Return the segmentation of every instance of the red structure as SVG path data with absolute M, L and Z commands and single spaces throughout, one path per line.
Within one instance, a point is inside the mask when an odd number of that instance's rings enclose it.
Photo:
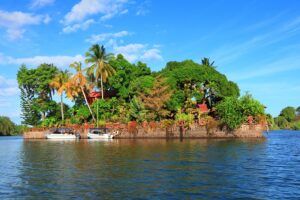
M 209 110 L 207 104 L 203 103 L 204 104 L 198 104 L 197 106 L 200 110 L 200 111 L 204 113 L 209 112 Z
M 91 104 L 97 99 L 101 99 L 102 97 L 101 91 L 97 92 L 96 91 L 92 91 L 92 93 L 91 91 L 87 97 L 88 103 Z M 116 92 L 113 90 L 106 90 L 102 93 L 104 93 L 104 98 L 107 99 L 105 98 L 110 98 L 116 96 Z

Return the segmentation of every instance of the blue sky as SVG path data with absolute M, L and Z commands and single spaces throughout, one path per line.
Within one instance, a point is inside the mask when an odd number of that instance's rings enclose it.
M 110 52 L 124 54 L 127 59 L 133 62 L 140 60 L 147 63 L 154 70 L 159 70 L 169 61 L 189 59 L 200 62 L 202 57 L 208 57 L 216 63 L 217 69 L 239 84 L 242 94 L 248 91 L 257 99 L 267 106 L 267 111 L 273 115 L 278 115 L 281 109 L 288 105 L 296 107 L 300 106 L 300 15 L 299 11 L 300 1 L 296 0 L 283 1 L 279 0 L 250 0 L 246 1 L 222 0 L 211 1 L 181 0 L 168 1 L 150 0 L 67 0 L 63 1 L 53 0 L 16 0 L 12 1 L 0 0 L 0 115 L 10 116 L 16 123 L 20 123 L 20 111 L 19 92 L 16 80 L 16 74 L 20 65 L 24 63 L 30 67 L 35 67 L 44 62 L 51 62 L 62 68 L 67 68 L 72 61 L 83 61 L 85 53 L 93 43 L 103 44 Z

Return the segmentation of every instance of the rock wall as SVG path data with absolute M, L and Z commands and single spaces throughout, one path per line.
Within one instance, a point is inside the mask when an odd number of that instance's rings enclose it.
M 187 129 L 178 126 L 174 126 L 167 128 L 159 128 L 161 127 L 154 128 L 146 127 L 128 128 L 124 128 L 118 129 L 119 134 L 115 138 L 259 138 L 263 137 L 263 133 L 267 128 L 263 125 L 243 125 L 238 129 L 234 131 L 223 130 L 219 128 L 210 129 L 205 126 L 194 125 Z M 45 139 L 47 130 L 42 130 L 34 131 L 32 130 L 24 133 L 23 137 L 26 139 Z M 75 129 L 75 131 L 80 133 L 82 139 L 87 139 L 87 129 L 80 128 L 82 129 Z
M 23 137 L 25 139 L 46 139 L 46 131 L 26 131 L 28 132 L 24 132 Z
M 169 128 L 145 128 L 137 127 L 139 128 L 129 130 L 127 129 L 120 130 L 119 135 L 115 138 L 259 138 L 263 137 L 263 132 L 266 130 L 264 125 L 243 125 L 238 129 L 233 131 L 223 130 L 219 128 L 209 129 L 205 126 L 195 125 L 187 129 L 182 128 L 178 126 L 174 126 Z

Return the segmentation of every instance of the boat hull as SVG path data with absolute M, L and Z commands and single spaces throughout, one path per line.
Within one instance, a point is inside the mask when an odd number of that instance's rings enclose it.
M 87 136 L 89 139 L 113 139 L 114 135 L 110 134 L 98 134 L 88 133 Z
M 61 140 L 68 139 L 76 139 L 76 135 L 74 134 L 47 134 L 46 137 L 48 139 L 63 139 Z

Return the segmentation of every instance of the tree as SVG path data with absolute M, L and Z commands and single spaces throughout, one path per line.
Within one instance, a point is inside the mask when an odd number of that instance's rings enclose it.
M 7 117 L 3 116 L 0 116 L 0 136 L 7 136 L 16 134 L 17 128 L 15 124 Z
M 35 80 L 34 84 L 37 86 L 36 89 L 37 98 L 36 101 L 36 107 L 39 112 L 41 112 L 42 118 L 43 121 L 46 118 L 48 113 L 51 112 L 51 108 L 53 108 L 52 95 L 54 91 L 50 86 L 50 82 L 51 82 L 58 72 L 58 68 L 52 64 L 42 64 L 36 68 L 35 71 Z
M 289 129 L 290 127 L 289 128 L 289 123 L 286 118 L 282 116 L 277 116 L 279 117 L 274 118 L 274 121 L 277 126 L 281 129 Z
M 150 118 L 155 120 L 159 120 L 163 117 L 168 116 L 169 112 L 166 108 L 166 103 L 170 98 L 172 94 L 172 92 L 169 87 L 166 83 L 164 79 L 161 77 L 156 77 L 153 87 L 148 94 L 142 93 L 140 93 L 140 97 L 145 107 L 148 111 L 148 114 Z
M 104 94 L 103 83 L 106 83 L 109 76 L 112 76 L 115 72 L 114 68 L 109 64 L 109 60 L 111 60 L 113 56 L 112 54 L 107 54 L 103 45 L 101 45 L 101 48 L 98 44 L 94 44 L 89 50 L 86 54 L 86 63 L 92 63 L 92 65 L 87 69 L 87 73 L 88 75 L 93 77 L 94 75 L 96 82 L 96 86 L 99 79 L 100 77 L 101 89 L 101 96 L 103 100 L 104 98 Z M 98 112 L 98 103 L 97 105 L 97 128 L 98 126 L 99 117 Z
M 17 74 L 17 78 L 19 87 L 21 93 L 20 97 L 21 101 L 21 107 L 22 115 L 21 113 L 22 120 L 23 118 L 22 124 L 32 125 L 36 125 L 39 123 L 40 117 L 40 113 L 36 110 L 34 108 L 35 90 L 36 86 L 34 82 L 35 81 L 34 72 L 33 70 L 29 70 L 25 65 L 21 65 L 21 66 Z
M 151 71 L 149 67 L 145 64 L 141 62 L 139 62 L 136 64 L 129 63 L 121 54 L 118 54 L 115 59 L 109 61 L 110 65 L 116 70 L 116 72 L 113 76 L 109 77 L 108 82 L 111 87 L 117 92 L 117 96 L 121 99 L 128 101 L 129 101 L 137 94 L 135 90 L 134 89 L 135 82 L 139 81 L 143 81 L 141 80 L 136 80 L 138 79 L 142 79 L 146 76 L 151 75 Z M 147 81 L 148 80 L 150 79 L 146 77 Z
M 281 111 L 280 116 L 284 117 L 288 122 L 291 122 L 295 119 L 296 115 L 296 111 L 294 107 L 289 106 L 287 107 L 286 107 Z
M 87 74 L 90 76 L 94 76 L 97 83 L 100 77 L 101 89 L 102 99 L 104 99 L 104 94 L 103 83 L 107 83 L 106 82 L 109 76 L 112 76 L 115 72 L 114 68 L 109 64 L 109 60 L 113 59 L 113 54 L 107 54 L 105 49 L 103 45 L 101 45 L 101 48 L 98 44 L 94 44 L 89 50 L 86 54 L 87 59 L 86 57 L 85 62 L 93 64 L 87 69 Z
M 213 64 L 214 66 L 214 61 L 212 62 L 210 62 L 210 58 L 208 58 L 204 57 L 201 61 L 202 65 L 204 65 L 210 67 L 214 67 Z
M 66 89 L 67 87 L 67 83 L 70 77 L 70 73 L 67 70 L 63 71 L 61 70 L 54 78 L 50 84 L 50 88 L 51 87 L 57 90 L 58 95 L 60 95 L 61 101 L 61 113 L 62 123 L 64 120 L 64 110 L 63 97 L 63 93 Z
M 179 107 L 184 107 L 185 103 L 189 101 L 192 96 L 196 97 L 199 102 L 199 98 L 203 97 L 202 89 L 202 85 L 207 82 L 209 82 L 209 87 L 214 93 L 214 103 L 216 104 L 225 97 L 233 96 L 238 97 L 240 93 L 239 89 L 236 83 L 228 80 L 225 75 L 222 74 L 213 68 L 205 65 L 201 65 L 196 63 L 191 60 L 187 60 L 180 62 L 168 62 L 166 66 L 159 74 L 166 79 L 166 82 L 169 86 L 174 92 L 169 102 L 167 102 L 168 107 L 172 112 L 176 112 Z
M 147 114 L 144 106 L 140 99 L 136 97 L 134 97 L 131 101 L 129 105 L 129 118 L 138 122 L 143 122 L 146 118 L 146 114 Z
M 23 122 L 22 123 L 29 125 L 37 125 L 40 121 L 41 117 L 43 121 L 51 111 L 53 103 L 52 100 L 52 96 L 53 90 L 50 86 L 50 83 L 59 70 L 56 67 L 50 64 L 42 64 L 35 69 L 29 69 L 24 65 L 21 66 L 18 72 L 17 76 L 19 87 L 21 91 L 21 106 Z
M 73 75 L 69 80 L 67 84 L 67 96 L 71 99 L 75 98 L 74 97 L 74 96 L 78 96 L 80 92 L 83 94 L 85 101 L 92 116 L 94 122 L 95 120 L 93 113 L 87 100 L 87 98 L 84 89 L 88 88 L 87 84 L 88 84 L 87 80 L 83 73 L 82 66 L 81 62 L 75 62 L 71 64 L 70 67 L 75 69 L 76 70 L 76 74 Z

